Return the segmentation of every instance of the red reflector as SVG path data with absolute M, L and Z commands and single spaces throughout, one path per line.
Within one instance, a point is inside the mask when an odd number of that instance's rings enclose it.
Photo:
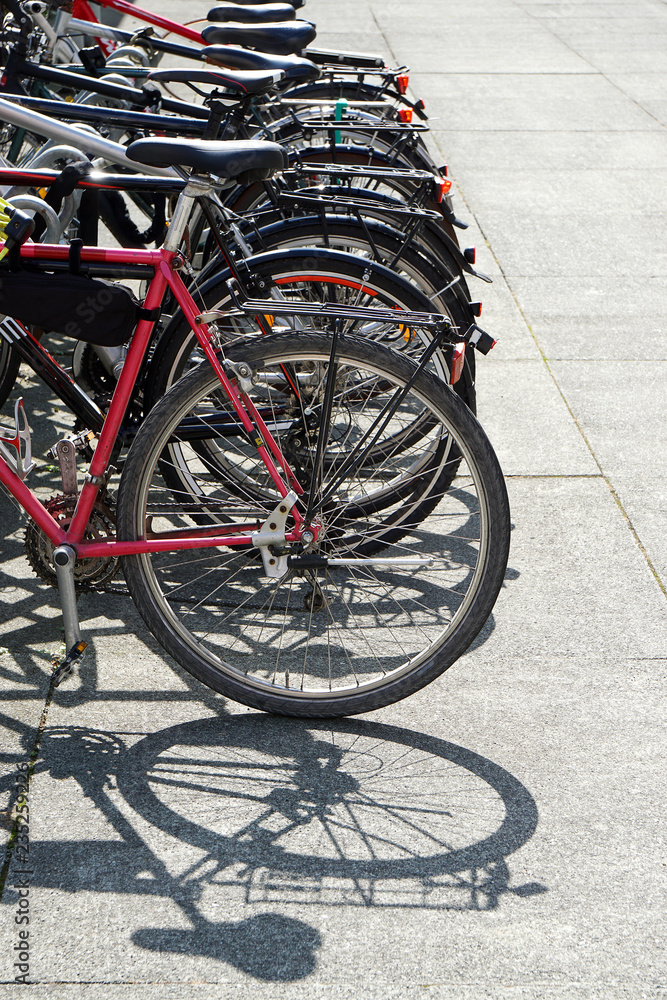
M 465 342 L 459 342 L 454 349 L 451 366 L 450 384 L 454 385 L 461 377 L 465 360 Z
M 399 74 L 396 78 L 396 85 L 398 90 L 401 95 L 403 95 L 407 92 L 409 81 L 409 74 Z
M 482 312 L 482 302 L 471 302 L 470 305 L 473 313 L 476 317 L 480 317 Z
M 436 179 L 435 183 L 436 189 L 436 200 L 438 203 L 442 202 L 443 198 L 448 194 L 451 189 L 452 183 L 449 179 Z
M 398 110 L 398 114 L 400 121 L 407 124 L 412 122 L 413 112 L 413 108 L 401 108 Z

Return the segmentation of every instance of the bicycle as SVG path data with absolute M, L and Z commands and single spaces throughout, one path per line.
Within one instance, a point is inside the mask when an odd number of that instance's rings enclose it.
M 189 221 L 188 231 L 196 249 L 208 224 L 210 246 L 202 260 L 208 261 L 198 280 L 208 308 L 219 308 L 229 297 L 227 282 L 232 275 L 242 287 L 255 284 L 268 289 L 269 298 L 303 293 L 306 286 L 311 297 L 391 305 L 397 308 L 420 311 L 442 310 L 460 329 L 467 330 L 478 314 L 458 273 L 459 264 L 472 268 L 462 255 L 452 258 L 451 271 L 446 268 L 444 249 L 435 258 L 425 250 L 412 258 L 412 270 L 404 269 L 408 247 L 422 223 L 429 222 L 428 212 L 393 206 L 393 211 L 410 213 L 411 225 L 404 237 L 398 231 L 382 262 L 389 264 L 401 275 L 401 280 L 377 265 L 378 250 L 384 243 L 385 233 L 371 232 L 375 223 L 363 221 L 357 198 L 357 240 L 350 240 L 350 224 L 346 224 L 344 250 L 361 247 L 362 259 L 331 253 L 336 236 L 324 217 L 313 229 L 300 220 L 291 250 L 279 250 L 290 237 L 291 223 L 283 223 L 271 231 L 245 225 L 218 201 Z M 182 190 L 184 179 L 101 174 L 86 177 L 87 158 L 78 154 L 83 163 L 72 176 L 58 178 L 33 168 L 0 171 L 11 184 L 24 182 L 38 188 L 55 184 L 70 197 L 63 209 L 64 225 L 69 225 L 75 211 L 77 194 L 82 197 L 79 235 L 88 244 L 96 242 L 98 214 L 122 245 L 142 248 L 141 235 L 129 218 L 123 219 L 124 205 L 118 190 L 125 190 L 145 201 L 150 193 L 155 207 L 149 231 L 153 239 L 161 234 L 164 215 L 157 210 L 167 194 Z M 150 405 L 182 373 L 183 337 L 191 338 L 187 321 L 175 316 L 155 353 L 161 364 L 151 366 L 138 387 Z M 60 123 L 54 133 L 52 122 L 33 112 L 9 104 L 6 114 L 26 124 L 36 119 L 38 128 L 70 142 L 64 150 L 60 145 L 43 153 L 47 163 L 60 159 L 78 140 L 78 129 Z M 449 350 L 439 362 L 438 373 L 457 386 L 457 391 L 474 411 L 474 351 L 468 350 L 460 379 Z M 123 350 L 117 347 L 114 357 L 93 358 L 100 349 L 84 348 L 93 365 L 91 385 L 100 393 L 108 393 L 108 377 L 122 359 Z M 17 352 L 5 341 L 0 347 L 0 404 L 4 401 L 15 380 L 18 361 Z M 48 205 L 33 196 L 27 202 L 48 220 L 53 215 L 55 239 L 60 239 L 64 231 Z M 138 168 L 121 145 L 101 139 L 105 154 Z M 214 135 L 219 126 L 220 109 L 212 103 L 210 130 Z M 406 328 L 402 349 L 412 351 L 415 331 Z M 369 335 L 379 338 L 383 332 L 378 322 L 368 326 Z M 82 142 L 97 151 L 97 138 L 84 136 Z M 326 249 L 298 253 L 297 246 L 322 246 Z M 334 206 L 340 212 L 345 203 L 339 193 Z M 243 277 L 234 261 L 235 253 L 243 262 Z M 315 203 L 298 195 L 295 205 Z M 120 217 L 116 217 L 116 202 L 110 201 L 112 194 L 119 200 Z M 355 168 L 373 176 L 373 168 Z M 153 390 L 154 372 L 158 372 L 157 388 Z M 253 187 L 235 184 L 236 189 L 249 190 Z M 404 277 L 423 291 L 407 286 Z M 160 170 L 148 163 L 143 170 Z M 257 250 L 270 251 L 252 257 Z M 232 333 L 238 332 L 238 324 L 234 322 Z M 161 363 L 166 351 L 167 367 Z
M 151 139 L 131 144 L 128 155 L 192 168 L 163 247 L 153 252 L 81 248 L 80 261 L 142 265 L 154 270 L 106 418 L 18 321 L 12 326 L 15 342 L 29 343 L 42 364 L 41 377 L 51 386 L 65 387 L 98 428 L 56 445 L 64 494 L 43 504 L 24 482 L 32 465 L 30 429 L 21 400 L 15 406 L 15 429 L 0 440 L 0 482 L 28 515 L 33 551 L 51 567 L 61 596 L 67 653 L 53 675 L 55 686 L 68 676 L 85 651 L 76 609 L 76 587 L 96 587 L 112 577 L 121 558 L 129 593 L 152 633 L 183 667 L 214 690 L 252 707 L 280 714 L 328 717 L 367 711 L 403 698 L 443 673 L 470 644 L 487 619 L 502 584 L 509 548 L 509 509 L 500 466 L 480 425 L 452 391 L 424 369 L 440 343 L 460 339 L 443 316 L 405 313 L 403 320 L 430 329 L 432 338 L 418 365 L 384 347 L 354 337 L 355 326 L 370 317 L 364 308 L 296 302 L 271 304 L 276 314 L 330 321 L 327 332 L 290 333 L 223 346 L 216 342 L 215 314 L 201 313 L 182 280 L 181 240 L 195 197 L 238 170 L 238 145 Z M 157 404 L 140 427 L 123 462 L 117 498 L 108 490 L 123 443 L 123 420 L 166 289 L 176 297 L 208 362 L 188 372 Z M 281 148 L 257 143 L 251 155 L 254 170 L 278 168 Z M 28 261 L 68 255 L 69 248 L 22 244 L 21 253 Z M 80 492 L 74 460 L 76 450 L 93 454 Z M 236 298 L 237 314 L 256 316 L 267 300 Z M 492 346 L 480 330 L 471 328 L 466 339 L 484 352 Z

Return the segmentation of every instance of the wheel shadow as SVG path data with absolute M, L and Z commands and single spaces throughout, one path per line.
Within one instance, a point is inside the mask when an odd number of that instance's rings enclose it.
M 66 891 L 161 897 L 176 902 L 191 927 L 140 927 L 131 933 L 133 947 L 156 954 L 188 955 L 221 961 L 260 981 L 294 982 L 313 973 L 323 941 L 306 916 L 319 910 L 384 909 L 392 910 L 485 911 L 497 908 L 506 894 L 523 898 L 547 891 L 537 882 L 512 887 L 508 857 L 530 839 L 537 825 L 537 807 L 527 788 L 509 772 L 471 750 L 412 730 L 359 719 L 325 724 L 252 714 L 212 718 L 171 726 L 131 744 L 131 738 L 85 728 L 46 729 L 35 770 L 57 781 L 73 779 L 114 830 L 117 840 L 35 840 L 31 847 L 32 884 Z M 10 877 L 3 902 L 13 903 Z M 216 920 L 221 911 L 244 919 Z

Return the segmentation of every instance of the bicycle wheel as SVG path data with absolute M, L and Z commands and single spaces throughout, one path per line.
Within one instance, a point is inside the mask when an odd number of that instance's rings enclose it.
M 406 280 L 378 263 L 358 258 L 354 255 L 316 247 L 302 250 L 277 250 L 249 258 L 247 262 L 252 280 L 263 283 L 261 294 L 268 298 L 265 319 L 276 333 L 289 329 L 318 329 L 324 321 L 271 316 L 270 288 L 275 287 L 284 301 L 331 302 L 341 305 L 390 308 L 425 312 L 434 311 L 428 298 Z M 149 370 L 144 390 L 147 411 L 160 400 L 168 389 L 190 367 L 204 359 L 189 323 L 179 312 L 158 341 Z M 418 356 L 429 341 L 422 331 L 408 330 L 395 323 L 381 323 L 370 320 L 355 324 L 354 335 L 367 336 L 394 348 Z M 230 271 L 223 271 L 210 278 L 198 291 L 205 310 L 226 310 L 232 304 L 228 286 Z M 257 323 L 251 316 L 233 316 L 216 322 L 222 344 L 238 337 L 262 334 Z M 449 380 L 446 351 L 434 358 L 435 371 L 442 379 Z
M 502 584 L 509 546 L 509 511 L 503 477 L 493 451 L 476 419 L 448 387 L 426 372 L 415 376 L 415 364 L 382 347 L 357 338 L 345 338 L 336 358 L 334 405 L 327 428 L 318 425 L 329 366 L 331 339 L 323 334 L 295 334 L 242 342 L 229 351 L 230 360 L 244 360 L 255 371 L 251 394 L 287 460 L 312 494 L 322 533 L 309 554 L 322 556 L 320 569 L 289 568 L 281 579 L 270 579 L 253 548 L 206 549 L 125 557 L 125 577 L 135 604 L 154 636 L 186 670 L 215 690 L 239 702 L 276 714 L 329 717 L 365 712 L 402 699 L 440 675 L 465 651 L 486 621 Z M 263 523 L 280 498 L 253 446 L 231 416 L 215 375 L 204 366 L 187 374 L 153 410 L 136 437 L 125 464 L 118 497 L 119 539 L 137 540 L 198 524 L 198 511 L 234 530 Z M 244 503 L 187 437 L 194 418 L 227 463 L 245 471 L 249 497 Z M 165 485 L 163 467 L 177 451 L 198 491 L 198 504 L 187 491 L 176 494 Z M 348 464 L 364 434 L 402 389 L 400 403 L 381 428 L 382 440 L 358 452 L 356 464 Z M 311 475 L 319 434 L 325 435 L 319 475 Z M 447 464 L 453 452 L 458 472 L 452 483 Z M 283 371 L 301 391 L 297 401 Z
M 403 178 L 396 172 L 392 173 L 393 167 L 410 168 L 415 165 L 404 161 L 394 155 L 388 155 L 374 147 L 352 144 L 336 146 L 333 151 L 326 146 L 313 146 L 299 151 L 298 162 L 303 169 L 303 177 L 306 186 L 331 184 L 331 176 L 317 172 L 317 165 L 339 166 L 379 167 L 383 172 L 382 180 L 359 177 L 352 184 L 341 186 L 342 192 L 351 191 L 356 195 L 361 191 L 369 189 L 399 200 L 405 204 L 411 204 L 415 193 L 415 184 Z M 237 214 L 252 216 L 272 207 L 273 201 L 267 193 L 266 184 L 257 182 L 245 187 L 241 185 L 232 188 L 224 203 Z M 442 217 L 437 221 L 453 242 L 458 245 L 457 233 L 443 205 L 431 199 L 427 199 L 423 207 L 436 211 Z
M 429 300 L 431 311 L 442 313 L 464 334 L 477 319 L 470 302 L 470 294 L 456 263 L 440 252 L 439 257 L 429 253 L 412 240 L 406 247 L 404 235 L 385 223 L 366 218 L 363 224 L 356 218 L 340 214 L 320 217 L 297 217 L 289 218 L 246 234 L 249 243 L 258 252 L 281 248 L 285 250 L 299 247 L 318 246 L 356 255 L 382 264 L 416 286 Z M 471 347 L 467 352 L 463 375 L 455 385 L 455 390 L 475 414 L 476 410 L 475 387 L 475 351 Z M 447 371 L 451 365 L 451 349 L 446 349 L 443 353 Z

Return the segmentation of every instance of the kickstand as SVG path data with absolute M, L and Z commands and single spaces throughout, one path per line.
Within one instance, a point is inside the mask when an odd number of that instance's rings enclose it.
M 55 687 L 59 686 L 65 678 L 69 676 L 87 648 L 87 643 L 82 639 L 76 603 L 76 593 L 74 579 L 74 567 L 76 560 L 76 554 L 73 548 L 67 545 L 62 545 L 54 550 L 53 557 L 56 573 L 63 615 L 63 620 L 65 635 L 65 644 L 68 651 L 65 657 L 59 664 L 53 676 L 53 682 Z

